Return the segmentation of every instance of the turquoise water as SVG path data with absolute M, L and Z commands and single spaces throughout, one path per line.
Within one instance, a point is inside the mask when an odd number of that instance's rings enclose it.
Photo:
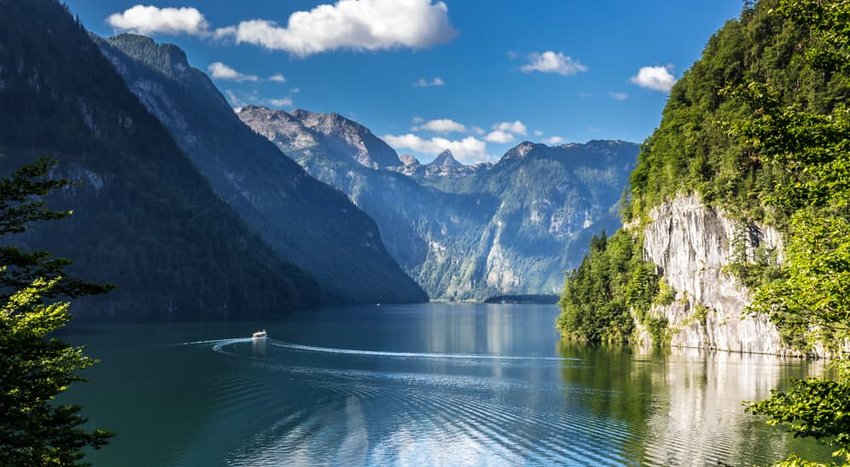
M 789 377 L 800 377 L 817 370 L 804 362 L 767 357 L 679 350 L 659 351 L 564 345 L 552 326 L 557 312 L 554 306 L 430 304 L 422 305 L 343 308 L 293 315 L 283 320 L 258 323 L 227 323 L 77 326 L 64 338 L 86 346 L 102 362 L 87 373 L 91 382 L 74 387 L 66 399 L 83 404 L 93 424 L 119 432 L 109 446 L 89 456 L 94 465 L 139 466 L 372 465 L 709 464 L 763 464 L 783 457 L 792 450 L 823 456 L 825 451 L 795 440 L 743 411 L 742 401 L 762 398 Z M 258 328 L 266 328 L 270 338 L 260 343 L 247 337 Z

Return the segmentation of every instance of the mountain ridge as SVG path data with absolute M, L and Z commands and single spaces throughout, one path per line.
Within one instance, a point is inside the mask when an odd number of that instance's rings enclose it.
M 175 52 L 176 46 L 159 44 L 144 36 L 121 35 L 98 41 L 102 51 L 119 71 L 130 89 L 166 127 L 184 151 L 225 201 L 282 257 L 308 271 L 316 277 L 323 291 L 323 303 L 330 304 L 424 301 L 428 297 L 401 269 L 386 251 L 375 223 L 338 191 L 311 177 L 296 163 L 281 154 L 275 146 L 246 126 L 237 116 L 206 74 L 187 65 L 185 54 Z M 333 131 L 345 122 L 339 115 L 323 114 L 312 121 L 319 131 Z M 345 135 L 356 148 L 364 129 L 355 128 L 354 133 Z M 291 116 L 280 113 L 277 117 L 288 122 Z M 362 148 L 371 148 L 372 144 L 363 143 Z M 169 63 L 174 58 L 184 61 Z
M 551 147 L 542 144 L 520 143 L 495 164 L 461 165 L 444 153 L 429 164 L 393 153 L 399 164 L 381 169 L 364 166 L 358 162 L 352 149 L 339 144 L 324 148 L 303 125 L 275 125 L 290 118 L 290 113 L 260 107 L 240 108 L 237 115 L 257 132 L 276 144 L 281 151 L 299 163 L 312 175 L 346 193 L 352 201 L 375 219 L 391 253 L 405 269 L 434 299 L 453 300 L 483 299 L 495 295 L 515 294 L 558 293 L 563 281 L 563 272 L 575 265 L 581 251 L 580 243 L 601 230 L 616 230 L 620 224 L 617 207 L 629 172 L 634 165 L 638 145 L 624 142 L 595 142 Z M 298 110 L 299 119 L 307 119 L 308 111 Z
M 127 89 L 119 74 L 102 55 L 81 24 L 72 18 L 66 7 L 53 0 L 9 1 L 0 1 L 0 129 L 0 172 L 6 174 L 40 154 L 49 154 L 59 162 L 52 175 L 69 178 L 76 183 L 48 198 L 49 205 L 75 211 L 74 215 L 43 228 L 39 223 L 13 240 L 26 248 L 43 248 L 74 261 L 69 272 L 87 279 L 115 284 L 118 288 L 106 296 L 90 297 L 75 302 L 73 311 L 79 318 L 103 320 L 205 320 L 270 316 L 297 308 L 314 307 L 319 305 L 318 287 L 306 272 L 277 258 L 216 195 L 162 126 Z

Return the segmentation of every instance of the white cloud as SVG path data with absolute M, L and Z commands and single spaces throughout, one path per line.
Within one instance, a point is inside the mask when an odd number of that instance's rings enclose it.
M 217 37 L 234 37 L 237 43 L 250 43 L 274 50 L 282 50 L 301 57 L 338 49 L 367 50 L 373 51 L 405 47 L 413 49 L 420 49 L 451 40 L 457 33 L 450 23 L 446 4 L 440 0 L 433 4 L 431 0 L 340 0 L 333 4 L 322 4 L 308 11 L 297 11 L 290 16 L 285 27 L 280 26 L 275 22 L 258 19 L 241 22 L 237 25 L 216 30 Z
M 260 105 L 279 108 L 284 107 L 289 107 L 293 106 L 293 101 L 290 97 L 276 98 L 262 98 L 256 90 L 247 91 L 239 90 L 230 90 L 228 89 L 223 91 L 232 108 L 240 108 L 249 105 Z
M 563 75 L 574 75 L 578 73 L 587 71 L 588 67 L 576 60 L 559 52 L 549 51 L 541 53 L 533 53 L 529 55 L 530 61 L 519 69 L 526 73 L 538 72 L 547 73 L 555 73 Z
M 440 87 L 445 85 L 445 81 L 439 77 L 435 77 L 430 80 L 426 78 L 420 78 L 412 84 L 416 87 Z
M 172 35 L 185 34 L 202 36 L 208 34 L 209 25 L 203 15 L 196 8 L 159 8 L 155 6 L 146 6 L 138 4 L 120 13 L 111 14 L 105 21 L 117 30 L 130 31 L 135 33 L 149 35 L 158 33 Z
M 479 135 L 483 135 L 486 133 L 484 129 L 478 126 L 474 126 L 469 130 L 474 133 Z
M 215 62 L 208 65 L 208 70 L 212 78 L 216 79 L 236 81 L 242 82 L 245 81 L 257 81 L 260 79 L 255 75 L 250 75 L 241 73 L 221 62 Z
M 608 94 L 610 98 L 611 98 L 618 101 L 623 101 L 627 99 L 628 98 L 628 94 L 621 92 L 609 92 Z
M 636 76 L 631 77 L 631 82 L 639 86 L 649 89 L 658 91 L 667 92 L 672 88 L 676 81 L 676 79 L 670 71 L 670 67 L 656 66 L 648 66 L 640 68 Z
M 276 73 L 268 78 L 268 81 L 281 83 L 285 83 L 286 79 L 284 75 L 279 73 Z
M 429 131 L 439 133 L 464 132 L 466 131 L 466 126 L 450 119 L 436 119 L 425 122 L 421 122 L 412 128 L 413 131 Z
M 498 131 L 511 133 L 524 136 L 527 135 L 527 129 L 523 122 L 517 120 L 513 122 L 505 122 L 497 123 L 492 126 L 492 129 Z
M 290 91 L 291 93 L 296 94 L 300 92 L 301 91 L 299 87 L 298 89 L 297 87 L 295 88 L 291 88 Z
M 473 163 L 486 161 L 488 157 L 486 149 L 486 142 L 472 136 L 468 136 L 460 140 L 451 140 L 440 137 L 433 137 L 429 139 L 425 139 L 419 136 L 412 134 L 407 134 L 403 135 L 386 135 L 382 137 L 388 144 L 397 150 L 408 149 L 424 154 L 437 155 L 448 148 L 456 158 L 465 163 Z
M 539 130 L 535 130 L 533 133 L 534 136 L 537 137 L 541 137 L 544 133 L 544 132 Z
M 515 140 L 514 135 L 510 133 L 502 131 L 495 130 L 485 136 L 485 140 L 489 142 L 497 143 L 502 144 L 509 143 Z
M 285 97 L 278 99 L 271 99 L 265 100 L 269 105 L 273 107 L 291 107 L 293 104 L 293 100 L 289 97 Z
M 565 139 L 559 136 L 553 136 L 543 140 L 544 143 L 548 145 L 554 145 L 563 144 L 565 141 Z

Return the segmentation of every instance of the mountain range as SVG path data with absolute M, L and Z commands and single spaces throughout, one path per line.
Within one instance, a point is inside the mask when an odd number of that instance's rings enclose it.
M 425 301 L 428 297 L 401 269 L 385 249 L 377 227 L 372 219 L 351 203 L 345 195 L 308 175 L 300 166 L 281 154 L 273 144 L 256 134 L 240 121 L 219 91 L 204 73 L 190 66 L 183 51 L 172 45 L 161 45 L 144 36 L 125 34 L 104 40 L 96 39 L 101 49 L 148 111 L 160 120 L 180 147 L 221 198 L 282 258 L 297 265 L 315 277 L 322 291 L 323 304 Z M 364 164 L 377 164 L 383 154 L 372 149 L 373 141 L 360 152 Z M 344 130 L 328 127 L 327 132 L 339 132 L 345 138 Z
M 71 272 L 89 279 L 116 284 L 113 294 L 79 301 L 74 313 L 92 319 L 137 320 L 215 319 L 266 316 L 290 310 L 340 304 L 441 300 L 481 300 L 495 295 L 554 294 L 561 289 L 564 271 L 576 265 L 591 234 L 620 227 L 617 206 L 637 153 L 637 145 L 616 140 L 554 146 L 522 142 L 495 162 L 464 166 L 448 150 L 427 164 L 397 152 L 364 126 L 339 115 L 296 110 L 287 112 L 249 105 L 234 112 L 209 77 L 190 65 L 185 53 L 175 46 L 128 34 L 105 39 L 92 35 L 56 0 L 0 1 L 0 163 L 0 174 L 7 174 L 24 163 L 46 153 L 59 161 L 53 175 L 76 182 L 48 201 L 59 209 L 74 209 L 76 215 L 48 226 L 38 225 L 12 240 L 31 248 L 43 248 L 75 260 Z
M 592 235 L 603 230 L 614 231 L 620 226 L 617 206 L 638 152 L 638 145 L 621 141 L 592 141 L 585 144 L 568 144 L 552 147 L 525 141 L 509 151 L 495 164 L 462 165 L 448 150 L 426 165 L 409 156 L 402 157 L 363 126 L 337 114 L 322 114 L 299 110 L 288 112 L 255 106 L 239 108 L 238 116 L 259 134 L 269 139 L 285 154 L 299 163 L 312 175 L 346 193 L 352 201 L 375 219 L 390 253 L 433 299 L 454 300 L 479 300 L 502 294 L 556 294 L 562 286 L 564 272 L 576 265 Z

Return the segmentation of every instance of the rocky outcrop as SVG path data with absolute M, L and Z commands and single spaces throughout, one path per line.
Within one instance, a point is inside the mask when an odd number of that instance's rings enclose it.
M 772 227 L 737 222 L 721 210 L 706 206 L 696 195 L 682 196 L 654 208 L 650 213 L 650 220 L 643 228 L 645 258 L 655 264 L 665 280 L 676 292 L 675 301 L 666 305 L 655 305 L 651 312 L 667 319 L 672 346 L 710 349 L 727 351 L 786 355 L 793 353 L 782 344 L 778 330 L 766 317 L 746 315 L 745 309 L 752 299 L 752 293 L 725 269 L 740 253 L 752 257 L 758 248 L 776 251 L 781 262 L 782 238 L 778 231 Z M 649 333 L 644 328 L 639 332 L 640 340 L 649 341 Z

